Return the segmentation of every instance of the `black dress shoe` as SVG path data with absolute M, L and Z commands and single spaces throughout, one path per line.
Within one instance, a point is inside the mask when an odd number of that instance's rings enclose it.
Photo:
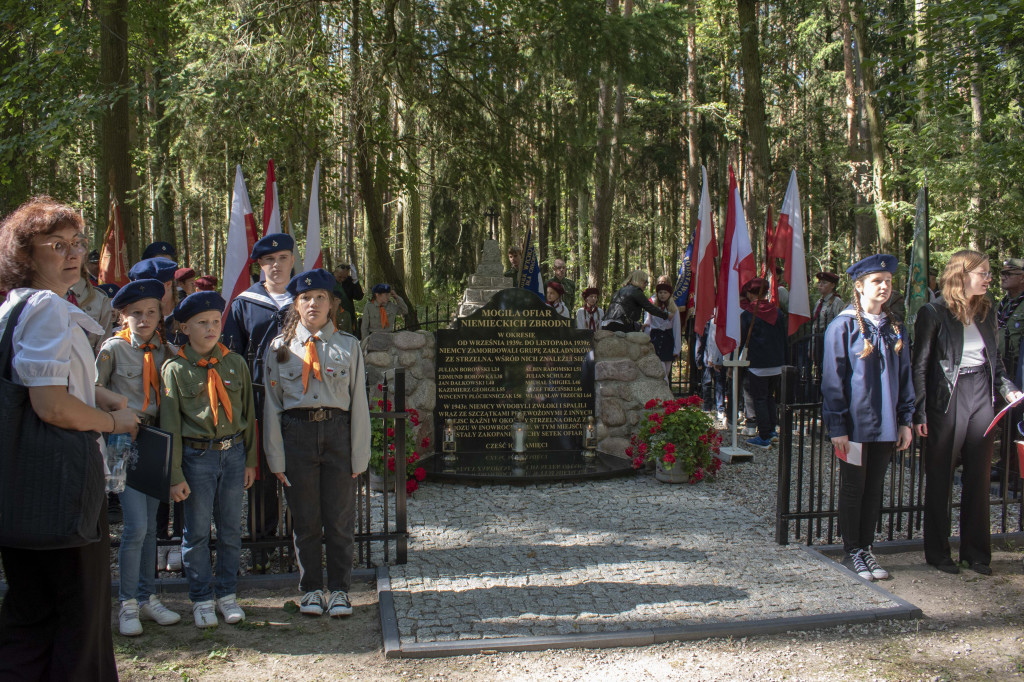
M 979 574 L 988 576 L 992 574 L 992 570 L 989 565 L 978 563 L 974 563 L 970 565 L 970 569 L 975 572 Z
M 931 564 L 940 571 L 950 574 L 958 574 L 960 570 L 957 564 L 950 558 L 944 558 L 937 563 Z

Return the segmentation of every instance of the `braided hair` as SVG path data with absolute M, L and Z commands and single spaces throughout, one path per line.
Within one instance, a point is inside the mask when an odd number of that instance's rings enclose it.
M 277 348 L 275 352 L 277 363 L 284 363 L 288 358 L 290 352 L 289 347 L 291 341 L 295 336 L 297 327 L 301 320 L 298 308 L 298 299 L 296 298 L 290 306 L 282 328 L 282 345 Z M 328 321 L 335 324 L 335 297 L 332 292 L 328 291 Z
M 860 300 L 861 294 L 854 285 L 853 300 L 858 326 L 864 341 L 864 347 L 857 357 L 861 359 L 865 358 L 874 351 L 874 346 L 871 342 L 866 330 L 865 324 L 862 315 L 862 308 Z M 893 321 L 893 317 L 886 302 L 882 307 L 882 312 L 886 315 L 886 319 L 893 328 L 897 339 L 894 349 L 897 354 L 901 353 L 903 348 L 903 337 L 902 332 L 898 323 Z M 854 282 L 862 282 L 867 275 L 865 275 Z

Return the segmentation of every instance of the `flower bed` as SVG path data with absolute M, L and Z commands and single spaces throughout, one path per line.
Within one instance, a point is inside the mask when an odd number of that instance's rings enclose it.
M 649 463 L 657 464 L 667 471 L 679 466 L 692 485 L 704 480 L 713 481 L 721 468 L 722 463 L 718 456 L 722 439 L 715 428 L 712 416 L 702 409 L 702 399 L 697 395 L 671 400 L 652 399 L 643 406 L 648 412 L 646 420 L 641 422 L 637 432 L 633 433 L 625 452 L 633 461 L 633 467 L 638 469 Z
M 421 462 L 430 456 L 430 438 L 426 435 L 417 445 L 415 432 L 420 423 L 418 410 L 411 408 L 405 409 L 409 415 L 410 427 L 405 429 L 406 451 L 406 490 L 409 495 L 415 492 L 426 477 L 426 471 Z M 370 469 L 379 476 L 384 477 L 386 467 L 389 472 L 396 472 L 396 450 L 394 426 L 387 426 L 388 419 L 371 418 L 372 431 Z M 376 412 L 391 412 L 394 404 L 383 395 L 383 385 L 378 383 L 375 395 L 370 398 L 370 407 L 371 417 Z

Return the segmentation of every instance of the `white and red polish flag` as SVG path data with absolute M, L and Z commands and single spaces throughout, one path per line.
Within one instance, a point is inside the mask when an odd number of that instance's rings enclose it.
M 784 277 L 789 286 L 788 334 L 792 336 L 800 325 L 810 319 L 810 309 L 800 202 L 796 170 L 792 170 L 789 182 L 774 235 L 773 256 L 785 260 Z
M 303 269 L 307 271 L 312 269 L 321 268 L 323 261 L 321 245 L 320 213 L 319 208 L 319 190 L 320 164 L 318 160 L 315 167 L 311 189 L 309 209 L 307 224 L 307 234 L 306 247 L 303 264 Z
M 718 246 L 713 223 L 706 168 L 701 166 L 702 187 L 699 205 L 695 243 L 693 278 L 695 310 L 695 329 L 698 334 L 702 334 L 706 325 L 714 315 L 716 299 L 715 278 L 715 260 L 718 255 Z
M 276 176 L 273 159 L 268 160 L 263 212 L 262 217 L 262 236 L 275 233 L 281 233 L 282 229 Z
M 756 266 L 737 182 L 731 164 L 729 170 L 729 197 L 716 300 L 716 344 L 724 356 L 733 352 L 740 343 L 741 327 L 740 287 L 756 275 Z
M 236 169 L 223 274 L 222 296 L 229 306 L 234 297 L 246 290 L 251 285 L 249 273 L 250 255 L 257 238 L 257 230 L 251 205 L 243 177 L 241 166 L 237 165 Z

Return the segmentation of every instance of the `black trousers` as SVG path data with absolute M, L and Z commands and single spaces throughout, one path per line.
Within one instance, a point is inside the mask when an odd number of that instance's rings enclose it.
M 858 549 L 865 549 L 873 545 L 876 526 L 880 517 L 884 482 L 895 447 L 895 442 L 874 442 L 862 444 L 862 465 L 851 464 L 840 460 L 840 485 L 838 501 L 838 520 L 845 551 L 849 553 Z
M 32 550 L 0 548 L 8 590 L 0 610 L 0 680 L 106 681 L 118 678 L 112 642 L 110 552 L 107 512 L 105 504 L 100 516 L 100 541 L 78 548 L 54 550 Z
M 984 432 L 994 416 L 989 374 L 984 372 L 959 375 L 947 412 L 929 408 L 927 416 L 928 434 L 925 461 L 925 493 L 924 536 L 925 556 L 927 563 L 934 564 L 951 557 L 949 538 L 951 529 L 949 509 L 954 469 L 958 456 L 963 465 L 960 516 L 960 560 L 986 565 L 991 561 L 991 528 L 989 515 L 990 493 L 990 472 L 994 433 L 985 438 Z
M 767 376 L 758 376 L 748 371 L 746 375 L 746 383 L 753 405 L 757 425 L 758 437 L 767 440 L 778 424 L 778 410 L 775 396 L 781 379 L 781 375 Z
M 292 486 L 284 488 L 287 501 L 292 513 L 293 535 L 300 575 L 300 589 L 305 593 L 323 588 L 322 545 L 326 544 L 328 590 L 349 592 L 353 566 L 356 479 L 352 478 L 350 420 L 347 412 L 327 421 L 310 423 L 293 418 L 286 414 L 281 417 L 286 464 L 286 474 Z

